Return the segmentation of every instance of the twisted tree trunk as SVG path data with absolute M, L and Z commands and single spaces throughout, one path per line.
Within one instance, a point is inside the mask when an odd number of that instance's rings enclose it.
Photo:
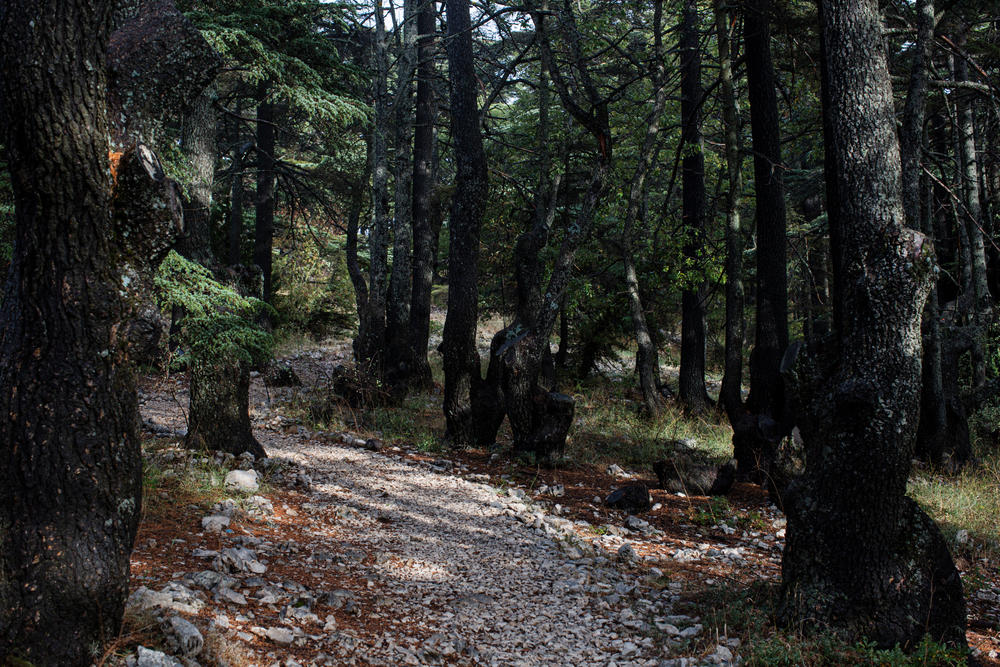
M 921 367 L 920 317 L 933 273 L 933 253 L 924 235 L 903 226 L 900 159 L 894 124 L 893 100 L 882 35 L 882 20 L 876 0 L 823 0 L 821 5 L 824 130 L 827 153 L 827 186 L 834 265 L 836 349 L 831 358 L 818 361 L 813 375 L 805 364 L 799 364 L 800 394 L 806 401 L 799 421 L 806 448 L 806 473 L 787 493 L 788 531 L 783 563 L 781 618 L 794 626 L 831 628 L 853 641 L 865 636 L 883 647 L 912 647 L 927 633 L 935 640 L 965 646 L 965 610 L 961 581 L 939 529 L 905 493 L 913 447 Z

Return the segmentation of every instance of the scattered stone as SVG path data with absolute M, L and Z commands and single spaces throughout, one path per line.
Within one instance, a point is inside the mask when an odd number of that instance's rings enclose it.
M 629 543 L 625 543 L 617 550 L 617 556 L 620 561 L 627 563 L 633 562 L 637 560 L 638 556 L 633 546 Z
M 202 530 L 213 533 L 221 533 L 229 526 L 230 520 L 229 516 L 219 515 L 212 515 L 201 518 Z
M 606 472 L 611 477 L 618 479 L 624 479 L 632 477 L 621 467 L 617 464 L 612 464 L 607 467 Z
M 136 655 L 128 658 L 125 663 L 127 667 L 185 667 L 181 661 L 162 652 L 139 646 Z
M 139 588 L 129 597 L 128 606 L 136 610 L 161 609 L 192 614 L 196 613 L 204 606 L 204 602 L 191 590 L 179 582 L 169 582 L 161 591 L 153 591 L 144 586 Z
M 256 470 L 232 470 L 226 475 L 224 483 L 225 488 L 245 492 L 255 492 L 260 488 L 257 480 L 258 476 Z
M 247 571 L 257 574 L 261 574 L 267 571 L 267 567 L 258 561 L 254 552 L 248 548 L 241 547 L 237 548 L 229 548 L 223 549 L 213 564 L 215 570 L 219 572 L 233 572 L 237 573 Z
M 277 644 L 285 646 L 290 645 L 294 639 L 294 635 L 292 631 L 286 628 L 273 627 L 266 630 L 265 636 L 272 641 Z
M 168 637 L 168 643 L 173 650 L 185 657 L 192 657 L 200 653 L 204 645 L 204 640 L 199 630 L 190 622 L 179 616 L 173 616 L 167 622 L 166 633 Z
M 219 588 L 216 593 L 216 598 L 220 601 L 243 606 L 247 604 L 247 599 L 243 594 L 228 588 Z
M 274 515 L 274 510 L 272 502 L 263 496 L 256 495 L 249 498 L 245 501 L 248 515 L 256 517 L 268 517 Z
M 604 502 L 608 507 L 631 512 L 648 510 L 652 504 L 650 495 L 646 486 L 642 484 L 628 484 L 614 491 L 608 495 Z

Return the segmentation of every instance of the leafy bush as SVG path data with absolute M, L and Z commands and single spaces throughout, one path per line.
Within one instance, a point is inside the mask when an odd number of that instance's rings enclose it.
M 167 312 L 179 307 L 184 314 L 180 322 L 180 338 L 184 347 L 174 362 L 179 364 L 196 363 L 221 359 L 227 359 L 255 366 L 261 365 L 270 357 L 274 338 L 261 328 L 254 319 L 270 307 L 258 299 L 241 295 L 233 289 L 216 281 L 207 269 L 171 251 L 154 276 L 158 304 Z
M 285 335 L 298 332 L 306 333 L 318 340 L 328 335 L 353 329 L 355 318 L 354 292 L 346 267 L 346 256 L 343 237 L 335 237 L 314 228 L 310 237 L 297 243 L 291 238 L 279 239 L 280 254 L 276 255 L 273 268 L 275 286 L 273 302 L 277 317 L 277 325 Z

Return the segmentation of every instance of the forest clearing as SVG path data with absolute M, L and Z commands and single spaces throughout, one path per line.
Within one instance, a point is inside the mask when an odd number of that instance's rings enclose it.
M 0 352 L 0 666 L 5 667 L 168 667 L 446 664 L 689 667 L 705 665 L 1000 665 L 1000 8 L 992 0 L 277 0 L 0 0 Z

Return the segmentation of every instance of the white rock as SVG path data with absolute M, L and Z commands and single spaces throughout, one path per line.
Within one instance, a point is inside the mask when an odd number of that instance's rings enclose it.
M 232 470 L 225 477 L 224 484 L 226 488 L 246 492 L 255 492 L 260 488 L 257 480 L 258 476 L 256 470 Z
M 221 533 L 229 526 L 230 518 L 223 515 L 211 515 L 202 518 L 201 522 L 203 530 L 214 533 Z
M 286 628 L 281 628 L 273 627 L 266 630 L 266 637 L 277 644 L 283 645 L 287 645 L 291 644 L 294 638 L 292 631 Z
M 204 640 L 199 630 L 190 622 L 179 616 L 172 616 L 168 622 L 169 643 L 181 656 L 192 657 L 200 653 L 204 645 Z

